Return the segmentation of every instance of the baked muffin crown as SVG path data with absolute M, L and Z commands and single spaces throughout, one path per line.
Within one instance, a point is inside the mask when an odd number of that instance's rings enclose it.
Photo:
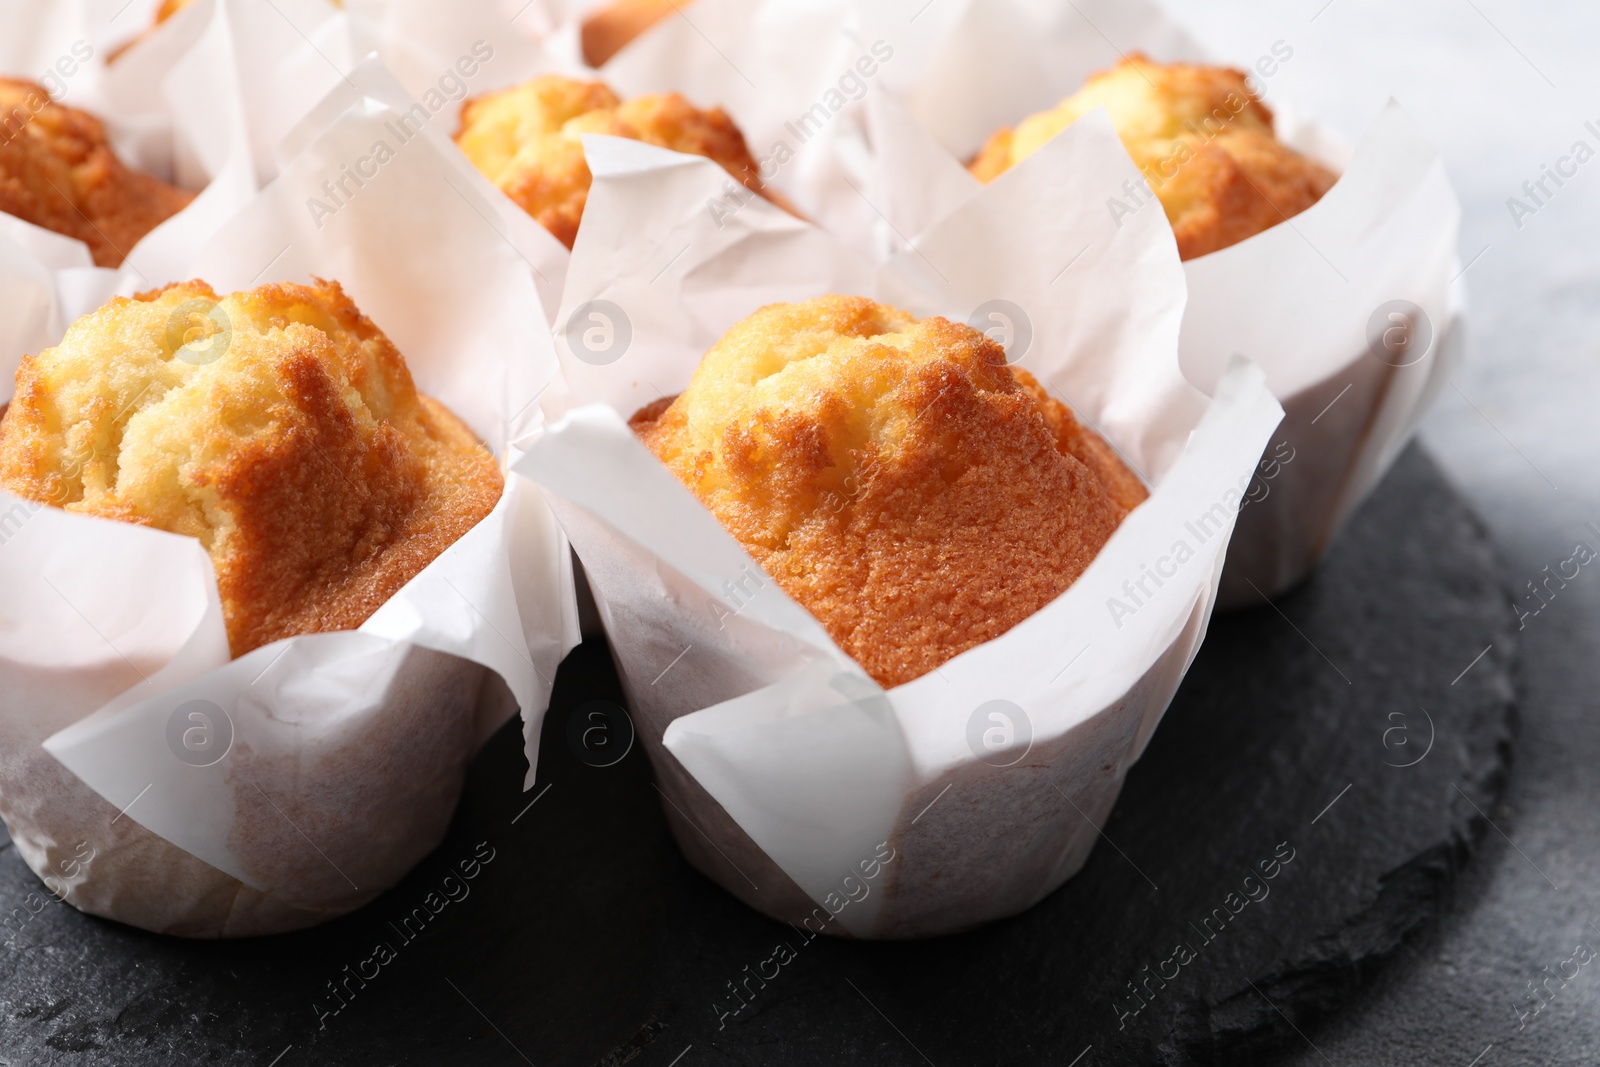
M 1276 140 L 1273 113 L 1257 96 L 1244 71 L 1216 66 L 1156 63 L 1137 53 L 1109 70 L 1090 77 L 1081 90 L 1051 109 L 1026 118 L 1013 129 L 998 131 L 969 165 L 972 172 L 986 183 L 1035 152 L 1073 123 L 1100 106 L 1105 106 L 1123 144 L 1164 206 L 1184 259 L 1196 258 L 1254 236 L 1315 204 L 1337 180 L 1338 175 Z
M 734 327 L 706 354 L 684 394 L 646 407 L 632 421 L 642 439 L 795 599 L 814 613 L 840 645 L 886 687 L 911 680 L 959 652 L 999 635 L 1058 595 L 1080 574 L 1145 490 L 1109 448 L 1033 382 L 1006 365 L 1004 350 L 977 330 L 939 317 L 918 321 L 904 312 L 856 297 L 830 296 L 802 303 L 767 306 Z
M 292 633 L 352 628 L 495 506 L 502 486 L 498 465 L 467 428 L 439 404 L 417 393 L 399 351 L 333 282 L 309 286 L 279 284 L 221 297 L 200 281 L 114 301 L 74 323 L 58 346 L 22 361 L 15 399 L 0 426 L 0 485 L 23 496 L 86 514 L 132 522 L 197 538 L 212 556 L 235 655 Z
M 0 78 L 0 210 L 47 229 L 85 242 L 98 266 L 117 267 L 136 243 L 160 223 L 186 206 L 194 195 L 125 165 L 112 151 L 100 120 L 84 111 L 54 103 L 44 88 L 30 82 Z
M 675 151 L 711 158 L 752 191 L 766 195 L 759 178 L 759 167 L 733 120 L 721 108 L 699 109 L 677 93 L 649 94 L 623 101 L 606 84 L 547 74 L 517 86 L 468 100 L 463 106 L 456 142 L 475 167 L 569 248 L 574 242 L 592 180 L 584 155 L 582 134 L 603 134 L 634 139 Z

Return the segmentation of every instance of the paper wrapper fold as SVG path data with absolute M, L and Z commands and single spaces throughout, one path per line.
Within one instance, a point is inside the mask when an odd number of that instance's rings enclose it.
M 952 6 L 938 19 L 909 23 L 882 6 L 862 5 L 862 36 L 892 40 L 897 56 L 851 118 L 828 128 L 832 156 L 847 162 L 872 209 L 848 230 L 857 246 L 885 258 L 935 227 L 982 188 L 962 167 L 990 135 L 1076 92 L 1088 76 L 1139 50 L 1159 61 L 1230 62 L 1251 70 L 1277 113 L 1279 138 L 1343 174 L 1337 185 L 1313 208 L 1245 242 L 1184 264 L 1190 296 L 1181 339 L 1182 369 L 1197 387 L 1212 392 L 1235 354 L 1256 361 L 1285 410 L 1285 420 L 1262 465 L 1263 487 L 1239 518 L 1219 596 L 1222 605 L 1259 604 L 1310 574 L 1340 527 L 1386 472 L 1463 356 L 1465 299 L 1457 253 L 1461 209 L 1438 154 L 1395 102 L 1378 115 L 1351 153 L 1341 138 L 1276 100 L 1253 57 L 1213 58 L 1159 9 L 1143 0 L 1089 0 L 1068 6 L 1028 0 L 974 0 Z M 1124 190 L 1109 190 L 1099 205 L 1106 216 L 1146 211 Z M 1012 173 L 1046 165 L 1034 158 L 1021 162 Z M 1296 62 L 1278 52 L 1267 69 Z M 1385 346 L 1384 338 L 1402 340 L 1399 352 Z
M 512 474 L 493 512 L 403 587 L 356 631 L 296 636 L 231 660 L 210 559 L 193 539 L 52 509 L 0 493 L 0 798 L 0 810 L 22 855 L 62 899 L 91 912 L 158 931 L 195 936 L 244 936 L 308 926 L 360 906 L 393 884 L 440 840 L 453 812 L 467 761 L 483 740 L 521 707 L 532 757 L 556 666 L 578 639 L 568 546 L 538 488 Z M 554 372 L 554 356 L 534 281 L 522 257 L 486 221 L 494 213 L 474 189 L 452 187 L 456 163 L 426 137 L 396 145 L 376 176 L 327 213 L 311 209 L 328 178 L 387 138 L 400 111 L 364 97 L 328 123 L 270 187 L 168 281 L 201 276 L 222 293 L 271 282 L 335 278 L 404 354 L 419 390 L 442 401 L 498 453 L 539 424 L 538 396 Z M 61 286 L 60 272 L 23 259 L 15 269 L 23 282 Z
M 543 401 L 550 424 L 527 437 L 516 468 L 541 483 L 584 564 L 676 836 L 692 863 L 767 915 L 861 937 L 921 937 L 971 926 L 1027 907 L 1076 871 L 1202 639 L 1235 512 L 1280 412 L 1258 369 L 1240 360 L 1225 373 L 1209 403 L 1181 377 L 1176 349 L 1184 302 L 1183 276 L 1169 228 L 1153 213 L 1116 230 L 1099 206 L 1134 170 L 1102 115 L 1080 125 L 1041 153 L 1045 165 L 977 193 L 903 254 L 874 266 L 823 233 L 755 199 L 730 216 L 707 209 L 723 192 L 716 165 L 623 140 L 586 138 L 594 185 L 555 330 L 563 375 Z M 871 296 L 915 313 L 965 320 L 988 301 L 1009 300 L 1032 340 L 1010 354 L 1106 435 L 1154 488 L 1070 590 L 1006 634 L 888 692 L 867 676 L 634 437 L 624 421 L 641 405 L 684 388 L 704 352 L 734 323 L 763 304 L 832 292 Z M 632 337 L 620 356 L 602 364 L 567 341 L 597 308 Z M 1154 566 L 1168 576 L 1142 594 L 1126 591 Z M 737 582 L 755 595 L 728 599 Z M 1038 185 L 1062 191 L 1051 203 Z

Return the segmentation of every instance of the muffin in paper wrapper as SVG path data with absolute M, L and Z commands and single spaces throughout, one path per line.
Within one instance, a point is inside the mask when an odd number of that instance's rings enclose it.
M 1261 56 L 1220 59 L 1207 53 L 1184 28 L 1146 0 L 958 0 L 911 14 L 890 4 L 836 2 L 794 6 L 774 0 L 697 0 L 688 19 L 670 20 L 640 38 L 604 67 L 604 76 L 631 92 L 668 88 L 725 105 L 739 122 L 772 182 L 838 237 L 880 262 L 898 254 L 982 187 L 962 166 L 992 134 L 1077 92 L 1087 77 L 1140 50 L 1159 62 L 1225 62 L 1246 68 L 1264 90 L 1295 58 L 1292 42 L 1280 42 Z M 1184 264 L 1191 296 L 1181 339 L 1182 369 L 1199 388 L 1211 392 L 1236 353 L 1259 363 L 1287 415 L 1261 462 L 1261 489 L 1241 514 L 1221 586 L 1222 606 L 1256 604 L 1303 579 L 1407 442 L 1464 353 L 1465 296 L 1457 254 L 1460 208 L 1437 153 L 1396 103 L 1375 117 L 1353 151 L 1336 135 L 1269 94 L 1280 139 L 1343 174 L 1337 186 L 1315 207 L 1252 239 Z M 1110 218 L 1145 209 L 1125 188 L 1105 191 L 1100 208 Z
M 722 173 L 713 163 L 614 138 L 585 138 L 595 185 L 573 255 L 556 336 L 563 374 L 543 400 L 548 424 L 526 438 L 515 468 L 543 485 L 586 570 L 676 838 L 693 863 L 746 902 L 771 916 L 854 937 L 916 937 L 958 930 L 1028 908 L 1078 869 L 1203 638 L 1233 518 L 1280 412 L 1258 369 L 1241 360 L 1226 372 L 1210 402 L 1183 379 L 1176 357 L 1185 286 L 1170 228 L 1153 212 L 1116 230 L 1100 209 L 1106 192 L 1136 173 L 1103 116 L 1093 117 L 1041 152 L 1043 166 L 1009 176 L 965 202 L 906 253 L 879 266 L 757 198 L 721 211 Z M 870 679 L 635 437 L 625 420 L 643 405 L 684 388 L 704 352 L 731 326 L 761 305 L 834 292 L 868 296 L 913 312 L 967 321 L 983 305 L 1006 300 L 1022 330 L 1009 337 L 1008 355 L 1076 409 L 1152 484 L 1151 498 L 1129 515 L 1084 574 L 1060 597 L 1002 636 L 888 692 Z
M 155 931 L 192 936 L 246 936 L 306 927 L 357 908 L 392 885 L 441 840 L 455 807 L 467 762 L 483 740 L 521 708 L 532 757 L 556 666 L 577 639 L 570 552 L 536 486 L 508 473 L 502 497 L 487 517 L 416 575 L 356 631 L 297 636 L 231 659 L 211 561 L 197 541 L 144 527 L 73 514 L 0 492 L 0 811 L 22 856 L 60 898 L 86 911 Z M 475 188 L 451 186 L 457 162 L 425 137 L 396 145 L 381 174 L 328 213 L 311 210 L 326 180 L 388 138 L 399 111 L 364 97 L 326 125 L 270 187 L 165 282 L 199 276 L 224 293 L 272 282 L 335 278 L 405 356 L 419 390 L 443 402 L 499 455 L 540 421 L 536 398 L 555 370 L 554 356 L 529 264 L 486 222 L 494 213 Z M 25 265 L 54 316 L 74 298 L 71 278 L 35 262 Z M 4 351 L 8 380 L 23 351 Z
M 76 315 L 99 306 L 113 293 L 132 294 L 178 274 L 200 246 L 254 197 L 260 187 L 254 170 L 234 28 L 225 12 L 207 0 L 146 36 L 136 36 L 148 23 L 138 3 L 127 7 L 74 0 L 57 4 L 9 5 L 5 36 L 0 39 L 0 75 L 41 83 L 57 103 L 87 111 L 102 122 L 112 149 L 125 164 L 197 194 L 194 200 L 131 246 L 118 249 L 127 256 L 119 269 L 96 267 L 85 243 L 0 213 L 0 265 L 11 284 L 0 320 L 0 360 L 52 345 Z M 0 385 L 0 403 L 11 396 L 10 373 Z M 324 4 L 326 0 L 290 0 L 290 4 Z M 64 304 L 54 299 L 56 289 L 66 297 Z
M 1258 362 L 1285 410 L 1284 422 L 1261 464 L 1264 490 L 1240 516 L 1218 598 L 1222 607 L 1256 604 L 1295 585 L 1313 570 L 1339 529 L 1388 470 L 1464 355 L 1465 295 L 1458 253 L 1460 207 L 1440 157 L 1396 102 L 1386 105 L 1352 151 L 1333 133 L 1272 98 L 1280 140 L 1341 173 L 1339 182 L 1313 207 L 1250 239 L 1184 263 L 1190 295 L 1180 344 L 1183 371 L 1199 388 L 1213 391 L 1236 353 Z M 972 156 L 988 136 L 1076 92 L 1088 76 L 1115 64 L 1123 53 L 1143 51 L 1159 62 L 1233 62 L 1209 55 L 1159 9 L 1143 0 L 1093 0 L 1067 7 L 1023 0 L 963 4 L 922 28 L 918 43 L 855 113 L 832 134 L 838 155 L 859 160 L 856 179 L 879 217 L 852 228 L 885 255 L 928 228 L 981 187 L 959 162 Z M 1292 44 L 1281 42 L 1259 59 L 1238 61 L 1264 91 L 1294 56 Z M 1140 177 L 1133 193 L 1115 190 L 1101 201 L 1109 217 L 1158 208 Z M 894 34 L 899 24 L 878 8 L 862 5 L 863 35 Z

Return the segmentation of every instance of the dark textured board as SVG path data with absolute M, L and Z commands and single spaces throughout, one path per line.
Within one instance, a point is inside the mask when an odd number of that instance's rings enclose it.
M 1506 771 L 1512 729 L 1513 620 L 1484 531 L 1420 451 L 1411 450 L 1358 516 L 1314 579 L 1275 604 L 1219 618 L 1082 873 L 1027 914 L 958 937 L 892 945 L 813 940 L 751 912 L 686 866 L 670 840 L 641 750 L 606 768 L 581 761 L 568 740 L 569 719 L 591 701 L 621 698 L 604 646 L 591 641 L 564 664 L 542 738 L 541 785 L 523 795 L 520 738 L 509 725 L 480 754 L 448 841 L 401 885 L 361 912 L 314 931 L 252 942 L 199 943 L 160 938 L 81 915 L 56 902 L 0 933 L 0 1064 L 143 1065 L 180 1063 L 295 1067 L 300 1064 L 784 1065 L 1248 1063 L 1298 1042 L 1435 911 L 1471 850 Z M 0 910 L 9 913 L 40 887 L 11 849 L 0 850 Z M 493 852 L 470 881 L 445 882 L 463 861 Z M 1259 865 L 1291 850 L 1294 858 L 1264 881 Z M 448 889 L 458 898 L 427 914 L 428 895 Z

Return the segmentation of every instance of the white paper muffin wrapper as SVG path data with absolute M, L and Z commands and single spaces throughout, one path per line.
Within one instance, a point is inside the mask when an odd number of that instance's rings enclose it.
M 729 216 L 713 211 L 723 180 L 715 164 L 612 138 L 586 138 L 595 184 L 574 253 L 556 334 L 563 376 L 542 401 L 552 425 L 531 434 L 516 468 L 544 485 L 587 571 L 678 839 L 693 862 L 751 905 L 788 920 L 839 918 L 830 930 L 869 938 L 943 933 L 1024 909 L 1076 871 L 1202 639 L 1234 513 L 1281 411 L 1257 369 L 1242 361 L 1226 373 L 1209 403 L 1181 377 L 1176 350 L 1184 303 L 1183 274 L 1170 230 L 1154 212 L 1114 229 L 1100 205 L 1134 170 L 1103 115 L 1084 122 L 1040 153 L 1041 167 L 1011 175 L 963 203 L 907 253 L 878 266 L 757 198 Z M 732 325 L 763 304 L 830 292 L 868 295 L 914 312 L 965 320 L 987 300 L 1013 301 L 1012 356 L 1104 433 L 1154 487 L 1070 590 L 1003 636 L 889 692 L 871 680 L 634 437 L 624 421 L 643 404 L 683 389 L 704 352 Z M 1025 319 L 1031 339 L 1023 352 L 1016 323 Z
M 126 260 L 119 270 L 95 268 L 86 245 L 0 213 L 0 257 L 21 274 L 30 258 L 58 272 L 60 293 L 38 276 L 0 297 L 0 361 L 50 344 L 76 316 L 101 304 L 111 293 L 133 293 L 174 277 L 210 237 L 253 198 L 260 185 L 252 157 L 252 131 L 247 112 L 249 60 L 236 46 L 243 32 L 260 39 L 254 28 L 271 9 L 261 0 L 202 0 L 153 30 L 154 1 L 78 0 L 51 4 L 9 0 L 1 5 L 0 74 L 44 83 L 58 102 L 89 111 L 104 123 L 112 146 L 124 162 L 200 195 L 125 252 Z M 285 17 L 311 18 L 335 10 L 324 0 L 278 0 L 288 15 L 272 15 L 281 30 Z M 8 373 L 0 384 L 0 402 L 9 399 L 13 385 Z
M 1235 354 L 1260 364 L 1287 415 L 1262 472 L 1274 475 L 1261 496 L 1242 513 L 1222 585 L 1221 604 L 1258 604 L 1309 574 L 1340 527 L 1386 472 L 1463 356 L 1465 299 L 1457 253 L 1461 209 L 1438 154 L 1395 102 L 1378 115 L 1351 153 L 1337 135 L 1274 101 L 1281 139 L 1342 172 L 1341 180 L 1316 206 L 1251 239 L 1184 264 L 1190 296 L 1181 339 L 1183 369 L 1193 383 L 1210 393 Z M 1067 6 L 1032 0 L 986 0 L 955 5 L 938 19 L 913 28 L 879 5 L 862 5 L 863 36 L 894 39 L 900 55 L 862 105 L 828 131 L 837 157 L 860 159 L 855 175 L 876 218 L 863 214 L 849 227 L 860 245 L 883 257 L 935 226 L 982 186 L 961 167 L 991 134 L 1076 92 L 1090 74 L 1114 65 L 1123 53 L 1142 51 L 1160 61 L 1216 61 L 1154 5 L 1138 0 L 1090 0 Z M 1391 323 L 1381 310 L 1397 300 L 1411 304 L 1412 348 L 1398 358 L 1383 352 L 1380 338 Z M 1102 200 L 1107 216 L 1140 210 L 1138 198 L 1118 189 Z
M 204 936 L 255 934 L 307 925 L 357 907 L 391 885 L 441 838 L 453 810 L 466 760 L 520 706 L 532 760 L 557 664 L 578 639 L 567 541 L 537 488 L 511 474 L 496 510 L 401 589 L 357 631 L 292 637 L 231 661 L 210 559 L 193 539 L 43 507 L 0 492 L 0 691 L 6 694 L 0 805 L 23 857 L 66 899 L 82 908 L 157 930 Z M 167 281 L 199 276 L 224 293 L 272 282 L 335 278 L 403 352 L 419 390 L 443 402 L 499 453 L 539 424 L 537 398 L 556 368 L 548 331 L 528 264 L 489 221 L 495 212 L 478 191 L 455 182 L 457 161 L 426 136 L 399 143 L 393 130 L 400 111 L 362 98 L 324 128 L 271 186 Z M 324 185 L 387 139 L 394 153 L 331 214 L 313 210 Z M 23 260 L 16 269 L 21 280 L 65 287 L 45 264 Z M 80 845 L 96 858 L 82 865 Z

